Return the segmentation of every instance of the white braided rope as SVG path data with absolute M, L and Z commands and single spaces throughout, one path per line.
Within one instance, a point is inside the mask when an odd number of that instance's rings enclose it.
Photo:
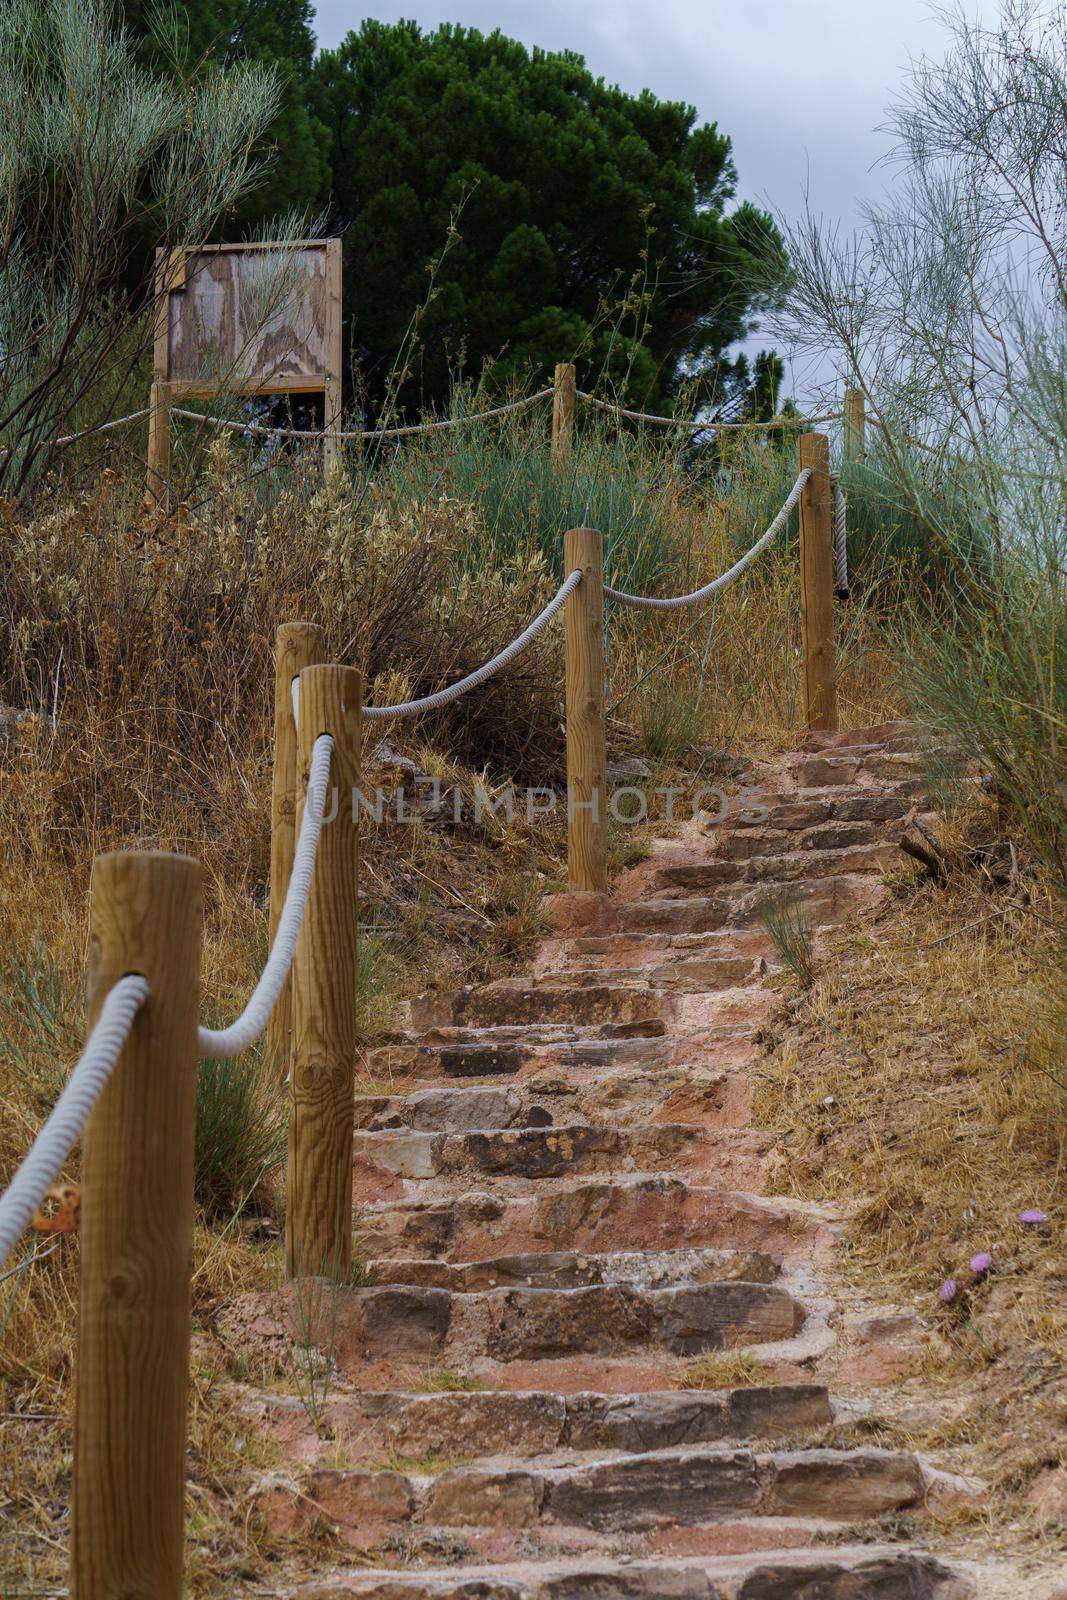
M 53 1109 L 0 1200 L 0 1261 L 5 1260 L 40 1206 L 82 1132 L 107 1083 L 129 1035 L 135 1016 L 150 996 L 148 982 L 141 976 L 128 976 L 119 980 L 106 996 L 97 1021 Z
M 798 476 L 782 507 L 759 540 L 727 571 L 698 590 L 686 595 L 665 598 L 631 595 L 605 585 L 604 593 L 621 604 L 632 608 L 667 610 L 682 608 L 709 598 L 723 590 L 736 580 L 783 528 L 810 474 L 810 469 L 805 468 Z
M 381 439 L 413 435 L 444 429 L 449 429 L 494 418 L 528 407 L 552 394 L 552 388 L 545 388 L 535 393 L 490 409 L 464 416 L 429 420 L 422 423 L 364 430 L 293 429 L 212 417 L 204 413 L 171 406 L 171 414 L 186 418 L 227 430 L 264 436 L 312 441 L 332 440 L 343 441 Z
M 850 587 L 847 556 L 847 506 L 839 475 L 831 474 L 833 501 L 834 527 L 835 587 L 837 598 L 844 600 L 850 598 Z
M 51 440 L 40 441 L 42 445 L 60 446 L 65 445 L 95 434 L 106 432 L 133 422 L 142 420 L 150 415 L 149 407 L 140 410 L 122 417 L 98 424 L 71 434 L 59 436 Z M 10 454 L 10 447 L 0 447 L 0 454 Z
M 493 658 L 462 679 L 442 690 L 422 698 L 395 706 L 362 708 L 363 717 L 373 719 L 414 716 L 447 705 L 486 681 L 514 661 L 560 610 L 567 598 L 582 580 L 582 571 L 576 568 L 565 580 L 553 598 L 521 634 Z
M 658 426 L 686 429 L 696 432 L 711 428 L 716 430 L 745 431 L 796 426 L 802 422 L 805 427 L 821 422 L 836 420 L 839 414 L 833 413 L 811 418 L 776 417 L 767 421 L 727 422 L 709 420 L 703 421 L 663 416 L 626 408 L 583 391 L 576 391 L 576 397 L 600 409 L 631 420 L 645 422 Z
M 199 1027 L 198 1045 L 201 1055 L 213 1059 L 231 1058 L 247 1048 L 263 1033 L 290 970 L 298 936 L 307 904 L 324 814 L 333 743 L 331 735 L 323 734 L 317 738 L 313 748 L 306 801 L 290 879 L 274 939 L 265 967 L 242 1014 L 225 1029 L 215 1030 Z

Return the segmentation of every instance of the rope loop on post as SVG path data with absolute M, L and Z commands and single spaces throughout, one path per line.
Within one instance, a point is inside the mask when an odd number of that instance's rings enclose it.
M 0 1199 L 0 1262 L 5 1260 L 43 1202 L 48 1191 L 82 1133 L 118 1061 L 138 1011 L 149 999 L 149 985 L 143 977 L 132 975 L 118 981 L 106 997 L 82 1053 L 49 1116 Z
M 643 609 L 672 610 L 696 604 L 721 592 L 734 582 L 773 540 L 786 524 L 789 515 L 795 505 L 810 474 L 806 468 L 798 476 L 788 496 L 774 519 L 756 543 L 728 570 L 701 588 L 689 594 L 666 598 L 632 595 L 605 585 L 605 595 L 628 607 Z

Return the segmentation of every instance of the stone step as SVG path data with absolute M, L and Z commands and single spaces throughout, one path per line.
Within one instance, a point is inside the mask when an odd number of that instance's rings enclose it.
M 481 1390 L 476 1388 L 432 1393 L 374 1392 L 330 1397 L 325 1413 L 326 1449 L 358 1448 L 362 1459 L 395 1457 L 465 1459 L 520 1453 L 532 1457 L 566 1451 L 652 1451 L 729 1441 L 788 1439 L 797 1443 L 831 1424 L 833 1415 L 826 1387 L 818 1384 L 764 1384 L 711 1391 L 661 1390 L 629 1393 Z M 268 1393 L 249 1404 L 255 1418 L 284 1427 L 289 1417 L 302 1415 L 302 1403 L 296 1396 Z
M 273 1322 L 276 1338 L 301 1346 L 331 1347 L 341 1372 L 354 1372 L 367 1361 L 426 1362 L 460 1367 L 480 1358 L 499 1364 L 562 1359 L 578 1354 L 609 1358 L 647 1349 L 680 1356 L 791 1339 L 804 1324 L 805 1309 L 789 1292 L 775 1284 L 731 1280 L 646 1290 L 608 1285 L 563 1289 L 518 1287 L 463 1293 L 437 1288 L 398 1286 L 339 1288 L 328 1296 L 314 1290 L 317 1280 L 303 1280 L 268 1297 L 246 1297 L 233 1303 L 217 1326 L 222 1338 L 237 1336 L 249 1315 L 264 1329 Z
M 973 1600 L 976 1592 L 971 1579 L 959 1576 L 932 1555 L 895 1546 L 855 1545 L 756 1554 L 690 1558 L 665 1556 L 642 1561 L 595 1556 L 523 1561 L 492 1566 L 452 1566 L 394 1571 L 360 1569 L 333 1572 L 326 1583 L 318 1578 L 287 1591 L 287 1600 L 419 1600 Z
M 866 779 L 878 784 L 891 784 L 900 792 L 916 793 L 921 789 L 924 769 L 921 757 L 913 751 L 890 752 L 879 746 L 858 747 L 827 750 L 813 753 L 801 752 L 785 759 L 798 787 L 807 788 L 850 786 Z
M 757 857 L 780 857 L 799 851 L 813 852 L 846 849 L 882 843 L 893 840 L 886 825 L 870 821 L 842 821 L 834 820 L 796 827 L 739 827 L 718 836 L 718 854 L 723 861 L 742 862 Z
M 911 796 L 891 789 L 845 784 L 826 788 L 796 788 L 785 793 L 770 791 L 758 795 L 759 802 L 768 808 L 766 825 L 767 829 L 799 832 L 830 824 L 839 825 L 865 823 L 887 827 L 903 818 L 914 802 Z
M 553 973 L 557 981 L 573 966 L 588 972 L 594 969 L 626 970 L 637 976 L 645 969 L 663 966 L 676 961 L 685 962 L 710 959 L 733 961 L 747 960 L 754 968 L 762 958 L 774 954 L 773 942 L 763 928 L 719 929 L 701 933 L 651 933 L 644 935 L 621 933 L 567 937 L 548 942 L 535 969 Z
M 750 927 L 761 923 L 766 903 L 766 886 L 740 885 L 711 896 L 684 895 L 676 885 L 671 895 L 621 903 L 615 911 L 622 932 L 701 933 L 727 927 Z M 800 898 L 812 927 L 830 927 L 840 924 L 862 908 L 878 904 L 886 892 L 869 875 L 853 873 L 806 880 Z
M 409 1003 L 409 1028 L 416 1033 L 448 1027 L 480 1028 L 551 1023 L 574 1025 L 620 1024 L 640 1028 L 644 1023 L 663 1019 L 662 1001 L 658 996 L 639 993 L 630 987 L 601 985 L 578 989 L 520 978 L 446 993 L 427 993 Z
M 746 1449 L 697 1448 L 636 1453 L 563 1465 L 537 1466 L 518 1461 L 458 1466 L 430 1475 L 368 1469 L 318 1469 L 294 1489 L 296 1504 L 310 1509 L 332 1505 L 335 1519 L 363 1544 L 369 1525 L 400 1522 L 450 1528 L 489 1526 L 534 1529 L 544 1524 L 610 1534 L 632 1534 L 673 1527 L 696 1527 L 739 1517 L 815 1517 L 828 1522 L 862 1522 L 921 1504 L 925 1486 L 921 1467 L 912 1453 L 870 1449 L 847 1451 L 819 1449 L 758 1454 Z
M 604 984 L 614 987 L 639 986 L 654 990 L 705 994 L 756 982 L 762 975 L 763 957 L 716 955 L 679 956 L 655 965 L 583 968 L 575 962 L 552 976 L 553 985 L 562 988 L 589 988 Z
M 355 1127 L 369 1132 L 408 1128 L 423 1132 L 460 1133 L 486 1128 L 543 1127 L 640 1115 L 651 1121 L 693 1121 L 708 1127 L 737 1124 L 747 1105 L 746 1084 L 734 1073 L 700 1067 L 664 1066 L 652 1072 L 639 1067 L 607 1069 L 573 1068 L 566 1075 L 550 1070 L 504 1084 L 430 1086 L 407 1094 L 356 1095 L 354 1106 Z M 672 1113 L 672 1108 L 685 1111 L 685 1117 Z
M 376 1169 L 414 1180 L 465 1176 L 503 1176 L 534 1180 L 552 1179 L 570 1175 L 615 1172 L 626 1165 L 646 1171 L 664 1166 L 670 1168 L 707 1134 L 700 1125 L 687 1123 L 658 1123 L 631 1131 L 613 1126 L 580 1123 L 560 1126 L 486 1128 L 454 1133 L 423 1132 L 406 1128 L 375 1131 L 355 1130 L 353 1157 Z
M 441 1038 L 404 1039 L 372 1049 L 367 1056 L 367 1075 L 375 1080 L 410 1078 L 482 1079 L 514 1076 L 527 1070 L 551 1066 L 566 1068 L 650 1067 L 668 1063 L 673 1053 L 662 1018 L 648 1018 L 620 1033 L 620 1025 L 607 1024 L 600 1028 L 524 1028 L 434 1030 L 450 1036 Z
M 882 872 L 900 864 L 902 859 L 898 844 L 894 841 L 829 849 L 797 849 L 784 854 L 754 854 L 744 859 L 721 859 L 664 866 L 652 874 L 650 885 L 653 892 L 705 895 L 726 885 L 771 884 L 792 884 L 801 879 L 827 880 L 855 874 Z
M 533 1252 L 462 1263 L 453 1263 L 407 1258 L 379 1258 L 368 1265 L 366 1280 L 371 1286 L 400 1284 L 447 1289 L 454 1292 L 472 1292 L 503 1287 L 574 1288 L 596 1285 L 616 1285 L 640 1289 L 707 1283 L 734 1279 L 764 1283 L 773 1282 L 780 1274 L 780 1262 L 768 1252 L 701 1249 L 585 1254 L 572 1250 Z
M 823 1213 L 801 1203 L 689 1183 L 677 1174 L 625 1175 L 560 1184 L 543 1193 L 510 1196 L 471 1192 L 445 1199 L 389 1201 L 363 1206 L 356 1218 L 357 1237 L 363 1258 L 414 1256 L 457 1261 L 487 1258 L 505 1251 L 516 1254 L 547 1249 L 570 1248 L 597 1253 L 684 1248 L 754 1248 L 785 1257 L 806 1253 L 833 1238 Z

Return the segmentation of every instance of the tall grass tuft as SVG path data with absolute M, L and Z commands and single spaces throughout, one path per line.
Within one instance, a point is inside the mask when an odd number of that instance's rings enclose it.
M 765 893 L 760 905 L 760 920 L 770 937 L 781 960 L 797 979 L 803 989 L 810 989 L 814 984 L 816 974 L 812 934 L 801 904 L 794 891 L 784 889 Z
M 200 1063 L 197 1082 L 195 1150 L 195 1191 L 198 1204 L 211 1219 L 237 1213 L 274 1174 L 284 1158 L 286 1143 L 286 1097 L 272 1063 L 260 1046 L 229 1060 L 205 1060 Z

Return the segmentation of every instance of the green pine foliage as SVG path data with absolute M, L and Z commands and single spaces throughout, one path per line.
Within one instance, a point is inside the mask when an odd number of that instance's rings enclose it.
M 335 213 L 345 231 L 346 279 L 353 297 L 352 356 L 372 405 L 382 402 L 416 307 L 424 307 L 400 396 L 405 403 L 442 404 L 456 369 L 476 374 L 490 361 L 499 384 L 543 380 L 558 359 L 577 359 L 580 384 L 606 374 L 632 398 L 663 408 L 677 395 L 686 374 L 686 404 L 726 393 L 742 373 L 725 360 L 727 350 L 782 282 L 786 266 L 779 235 L 768 217 L 747 203 L 731 208 L 737 182 L 728 139 L 714 124 L 697 126 L 694 108 L 607 86 L 574 54 L 530 50 L 503 35 L 444 25 L 426 34 L 412 21 L 389 25 L 370 20 L 315 62 L 311 92 L 316 115 L 328 127 Z M 428 288 L 427 266 L 447 246 Z

